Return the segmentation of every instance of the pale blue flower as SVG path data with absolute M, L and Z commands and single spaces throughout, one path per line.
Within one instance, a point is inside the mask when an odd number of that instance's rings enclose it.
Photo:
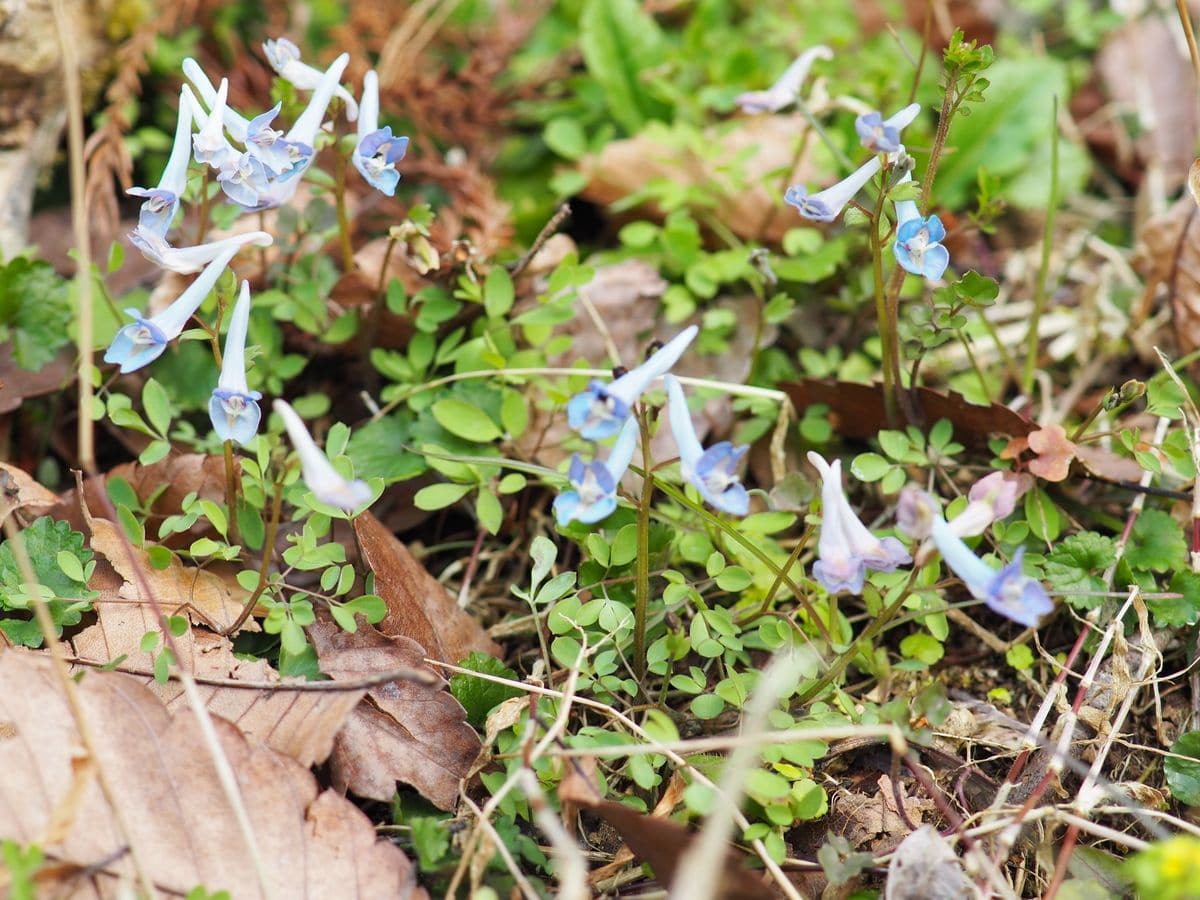
M 365 179 L 374 187 L 388 196 L 393 196 L 400 178 L 395 164 L 404 157 L 409 141 L 408 137 L 394 137 L 390 127 L 378 128 L 379 99 L 378 80 L 375 70 L 369 70 L 364 77 L 363 93 L 357 125 L 358 142 L 352 157 L 353 163 Z
M 140 225 L 129 235 L 131 243 L 140 250 L 146 259 L 165 269 L 183 274 L 189 274 L 197 272 L 230 247 L 238 248 L 250 244 L 262 247 L 271 245 L 274 241 L 271 235 L 262 231 L 257 231 L 238 234 L 220 240 L 185 248 L 175 248 L 155 232 L 147 230 Z
M 554 502 L 553 507 L 559 526 L 565 525 L 573 519 L 590 524 L 606 519 L 617 507 L 616 490 L 631 461 L 638 439 L 639 425 L 636 419 L 628 418 L 606 460 L 584 463 L 578 454 L 573 454 L 568 471 L 568 479 L 573 489 L 562 491 Z
M 911 537 L 932 539 L 949 569 L 960 578 L 971 594 L 999 614 L 1028 627 L 1038 627 L 1043 619 L 1053 610 L 1053 604 L 1041 583 L 1022 573 L 1023 548 L 1018 548 L 1010 564 L 997 571 L 977 556 L 945 520 L 935 499 L 920 489 L 910 486 L 902 492 L 897 513 L 899 524 Z
M 785 202 L 796 207 L 802 216 L 816 221 L 829 222 L 837 218 L 845 207 L 876 173 L 880 171 L 881 161 L 879 156 L 874 156 L 848 177 L 826 189 L 815 194 L 809 195 L 804 185 L 790 186 L 785 195 Z
M 296 163 L 303 155 L 295 150 L 284 137 L 284 132 L 270 127 L 271 123 L 280 112 L 282 104 L 278 104 L 270 110 L 250 120 L 244 141 L 247 152 L 258 160 L 276 177 L 290 175 Z M 311 155 L 310 147 L 307 155 Z
M 190 57 L 183 60 L 182 69 L 184 74 L 200 94 L 200 98 L 209 109 L 213 108 L 217 100 L 217 91 L 206 74 L 196 61 Z M 226 104 L 223 108 L 224 126 L 236 141 L 245 144 L 250 122 Z M 203 109 L 197 104 L 197 108 Z
M 629 416 L 633 405 L 652 382 L 669 371 L 698 333 L 698 327 L 693 324 L 663 346 L 641 365 L 629 371 L 607 384 L 593 378 L 586 390 L 571 398 L 567 406 L 569 425 L 587 440 L 601 440 L 616 434 Z
M 261 45 L 270 65 L 279 75 L 297 88 L 303 90 L 313 90 L 318 88 L 324 75 L 322 71 L 301 61 L 301 53 L 296 44 L 284 37 L 268 41 Z M 346 114 L 348 121 L 354 122 L 359 115 L 358 106 L 351 94 L 338 84 L 333 92 L 346 104 Z
M 185 291 L 168 308 L 149 318 L 144 318 L 136 308 L 125 310 L 137 321 L 122 328 L 116 335 L 105 354 L 105 362 L 119 364 L 121 373 L 132 372 L 145 366 L 160 356 L 169 342 L 177 337 L 212 289 L 218 278 L 238 251 L 238 246 L 229 246 L 215 257 Z
M 738 464 L 748 449 L 748 444 L 734 448 L 731 442 L 722 441 L 705 450 L 700 444 L 682 387 L 675 377 L 670 374 L 663 376 L 668 395 L 668 410 L 672 432 L 679 452 L 681 473 L 685 479 L 695 487 L 707 503 L 717 509 L 738 516 L 745 516 L 748 512 L 749 501 L 748 494 L 736 471 Z
M 946 237 L 946 231 L 937 214 L 924 218 L 915 213 L 915 204 L 909 209 L 901 210 L 901 204 L 912 201 L 902 201 L 896 204 L 898 222 L 893 251 L 900 266 L 911 273 L 921 275 L 932 282 L 941 278 L 949 263 L 949 252 L 940 242 Z M 908 214 L 908 218 L 901 217 Z
M 878 538 L 863 524 L 850 505 L 843 488 L 841 474 L 841 460 L 837 459 L 830 463 L 812 450 L 806 456 L 822 477 L 822 511 L 821 532 L 818 544 L 818 560 L 813 567 L 813 577 L 831 594 L 844 590 L 856 594 L 862 593 L 866 569 L 888 572 L 911 562 L 911 556 L 900 541 L 894 537 Z
M 273 409 L 283 420 L 292 443 L 300 459 L 303 482 L 320 502 L 349 511 L 361 506 L 371 500 L 372 492 L 368 485 L 360 480 L 346 480 L 332 465 L 326 456 L 316 445 L 303 422 L 291 406 L 281 399 L 273 401 Z
M 193 137 L 193 148 L 196 161 L 218 170 L 225 166 L 229 160 L 237 155 L 236 150 L 225 135 L 224 116 L 228 86 L 227 78 L 222 80 L 209 113 L 205 115 L 197 102 L 192 98 L 192 114 L 200 129 Z
M 833 58 L 833 52 L 828 46 L 817 45 L 804 52 L 793 61 L 778 80 L 768 90 L 743 93 L 736 98 L 735 102 L 744 113 L 754 114 L 766 112 L 774 113 L 795 102 L 812 65 L 818 59 L 829 60 Z
M 271 190 L 269 173 L 261 161 L 247 152 L 227 160 L 218 173 L 217 180 L 227 197 L 234 202 L 249 210 L 258 209 L 261 204 L 260 197 Z
M 135 187 L 126 190 L 127 194 L 144 198 L 139 214 L 139 229 L 164 237 L 169 229 L 186 186 L 188 165 L 192 154 L 192 118 L 190 105 L 181 91 L 174 142 L 167 164 L 156 188 L 151 189 Z
M 249 283 L 243 279 L 239 296 L 230 318 L 218 384 L 210 398 L 209 411 L 214 430 L 222 441 L 234 441 L 245 447 L 255 436 L 261 419 L 261 411 L 257 402 L 262 396 L 260 392 L 249 390 L 246 377 L 245 348 L 251 302 Z
M 855 121 L 855 128 L 862 144 L 865 148 L 877 153 L 893 153 L 901 149 L 900 134 L 917 116 L 921 108 L 920 104 L 912 103 L 894 115 L 884 120 L 879 112 L 873 112 L 858 117 Z

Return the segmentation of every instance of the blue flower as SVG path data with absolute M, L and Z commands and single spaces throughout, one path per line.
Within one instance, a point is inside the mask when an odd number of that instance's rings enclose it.
M 743 113 L 754 114 L 766 112 L 774 113 L 795 102 L 811 67 L 816 59 L 829 60 L 833 58 L 833 51 L 825 45 L 817 45 L 804 52 L 792 62 L 777 81 L 768 90 L 743 93 L 734 100 Z
M 150 189 L 139 187 L 128 188 L 127 194 L 144 198 L 139 214 L 139 228 L 164 238 L 169 229 L 186 186 L 188 164 L 192 153 L 191 131 L 192 127 L 191 107 L 181 90 L 174 143 L 167 164 L 156 188 Z
M 747 444 L 735 448 L 729 441 L 720 442 L 705 450 L 699 442 L 681 385 L 674 376 L 666 375 L 664 379 L 668 394 L 668 409 L 671 427 L 679 452 L 681 472 L 684 478 L 696 488 L 707 503 L 717 509 L 738 516 L 744 516 L 748 513 L 749 497 L 736 470 L 741 459 L 748 450 Z
M 316 445 L 303 422 L 291 406 L 281 399 L 273 401 L 273 409 L 283 420 L 289 436 L 301 462 L 303 482 L 320 502 L 349 511 L 365 504 L 372 499 L 372 491 L 366 483 L 360 480 L 348 480 L 335 469 L 327 457 Z
M 815 194 L 809 194 L 803 185 L 790 186 L 785 195 L 785 202 L 796 207 L 802 216 L 817 221 L 828 222 L 834 220 L 854 197 L 881 168 L 880 156 L 874 156 L 847 178 Z
M 902 492 L 897 515 L 903 529 L 915 538 L 931 537 L 948 568 L 960 578 L 971 594 L 999 614 L 1028 627 L 1038 627 L 1044 617 L 1053 610 L 1053 603 L 1040 582 L 1022 573 L 1023 548 L 1018 548 L 1010 564 L 997 571 L 975 555 L 943 517 L 936 501 L 929 495 L 912 486 Z
M 129 236 L 131 243 L 140 250 L 146 259 L 165 269 L 183 274 L 198 272 L 222 252 L 231 247 L 240 247 L 250 244 L 264 247 L 273 244 L 272 235 L 262 231 L 247 232 L 216 241 L 185 248 L 175 248 L 155 232 L 146 230 L 141 224 Z
M 628 418 L 606 460 L 584 463 L 578 454 L 573 455 L 568 471 L 568 479 L 573 489 L 558 494 L 553 506 L 556 518 L 560 526 L 565 525 L 573 519 L 589 524 L 601 521 L 613 512 L 617 505 L 616 489 L 629 465 L 637 443 L 639 428 L 637 420 Z
M 144 367 L 162 354 L 167 344 L 181 333 L 186 324 L 212 289 L 218 278 L 238 251 L 239 246 L 230 246 L 216 256 L 186 290 L 164 311 L 145 319 L 137 309 L 126 310 L 136 321 L 120 330 L 112 341 L 104 357 L 105 362 L 119 364 L 121 373 L 128 373 Z
M 261 46 L 270 65 L 279 75 L 297 88 L 303 90 L 313 90 L 319 87 L 324 74 L 321 70 L 302 62 L 299 47 L 285 37 L 272 40 L 268 40 Z M 336 95 L 345 102 L 347 119 L 353 123 L 359 115 L 358 106 L 352 95 L 338 84 L 335 89 Z
M 698 327 L 692 325 L 663 346 L 641 365 L 607 384 L 593 379 L 586 390 L 572 397 L 567 406 L 569 425 L 587 440 L 601 440 L 616 434 L 629 416 L 633 405 L 654 380 L 668 372 L 698 333 Z
M 916 214 L 898 223 L 893 250 L 899 264 L 910 273 L 921 275 L 932 281 L 939 280 L 949 264 L 949 252 L 939 242 L 945 238 L 946 231 L 937 215 L 923 218 Z M 904 215 L 898 202 L 897 207 L 898 220 Z
M 277 177 L 290 173 L 298 157 L 289 152 L 289 144 L 284 138 L 284 131 L 272 129 L 270 125 L 280 111 L 282 103 L 252 119 L 248 124 L 244 141 L 247 153 L 260 161 L 267 170 Z
M 862 592 L 866 569 L 888 572 L 911 562 L 911 556 L 900 541 L 893 537 L 877 538 L 861 521 L 850 506 L 842 485 L 840 459 L 829 463 L 817 453 L 810 451 L 806 456 L 822 476 L 822 518 L 817 561 L 813 567 L 813 577 L 831 594 L 844 590 L 857 594 Z
M 920 110 L 920 104 L 912 103 L 894 115 L 884 120 L 878 111 L 859 116 L 855 121 L 855 127 L 863 147 L 877 153 L 894 153 L 900 149 L 900 132 L 915 119 Z
M 261 161 L 247 152 L 227 160 L 218 173 L 217 180 L 228 198 L 249 210 L 257 209 L 261 205 L 260 196 L 270 191 L 271 187 L 267 170 Z
M 183 73 L 197 90 L 202 100 L 211 109 L 216 105 L 218 92 L 197 62 L 191 58 L 184 58 L 182 65 Z M 226 104 L 223 108 L 224 126 L 235 139 L 244 144 L 247 138 L 250 122 Z M 207 115 L 185 84 L 184 90 L 190 101 L 190 108 L 200 111 L 202 121 L 207 121 Z
M 405 137 L 393 137 L 390 127 L 378 128 L 379 95 L 377 74 L 374 70 L 369 70 L 364 77 L 363 93 L 357 125 L 358 142 L 352 157 L 353 163 L 368 183 L 388 196 L 393 196 L 401 176 L 394 166 L 405 156 L 409 139 Z
M 214 430 L 222 441 L 234 441 L 245 446 L 255 437 L 261 418 L 261 411 L 257 402 L 262 396 L 260 392 L 249 390 L 246 378 L 245 349 L 251 301 L 248 281 L 243 281 L 239 297 L 232 312 L 228 329 L 218 384 L 210 400 L 209 411 Z

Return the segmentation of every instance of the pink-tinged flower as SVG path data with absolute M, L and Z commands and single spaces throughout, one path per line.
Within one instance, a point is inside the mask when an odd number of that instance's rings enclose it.
M 851 507 L 842 487 L 840 459 L 829 463 L 817 453 L 810 451 L 806 456 L 822 477 L 822 520 L 817 562 L 813 565 L 813 577 L 832 594 L 843 590 L 861 594 L 867 569 L 888 572 L 911 562 L 911 556 L 896 537 L 877 538 L 859 519 Z
M 968 491 L 968 505 L 947 524 L 951 532 L 962 538 L 983 534 L 988 527 L 1010 515 L 1015 508 L 1017 500 L 1033 486 L 1034 479 L 1028 474 L 997 470 L 978 480 Z M 926 537 L 915 555 L 917 565 L 923 564 L 933 552 L 934 546 L 930 539 Z
M 372 492 L 368 485 L 360 480 L 348 480 L 335 470 L 327 457 L 315 443 L 303 422 L 290 405 L 281 399 L 273 401 L 273 409 L 283 420 L 289 436 L 301 462 L 303 482 L 320 502 L 349 511 L 353 510 L 371 500 Z
M 809 194 L 804 184 L 789 187 L 785 195 L 785 202 L 796 207 L 801 216 L 817 221 L 828 222 L 837 218 L 845 207 L 881 168 L 881 160 L 879 156 L 874 156 L 857 170 L 846 178 L 828 188 L 815 194 Z
M 817 45 L 804 52 L 793 61 L 778 80 L 768 90 L 743 93 L 736 98 L 735 102 L 744 113 L 752 114 L 777 112 L 796 101 L 802 86 L 814 62 L 818 59 L 829 60 L 833 58 L 833 52 L 828 46 Z
M 1023 547 L 1017 550 L 1011 563 L 998 570 L 994 569 L 975 554 L 950 527 L 942 516 L 938 502 L 919 488 L 910 485 L 902 491 L 897 513 L 898 522 L 911 537 L 931 538 L 949 569 L 964 583 L 970 593 L 994 611 L 1027 627 L 1038 627 L 1043 619 L 1053 610 L 1053 604 L 1041 583 L 1022 573 Z

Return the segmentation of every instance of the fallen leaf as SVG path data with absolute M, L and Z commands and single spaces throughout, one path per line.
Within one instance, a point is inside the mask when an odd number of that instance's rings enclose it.
M 182 896 L 201 884 L 209 891 L 227 890 L 241 898 L 261 897 L 255 867 L 195 718 L 189 712 L 172 717 L 157 698 L 135 680 L 121 673 L 89 671 L 77 682 L 81 708 L 95 739 L 96 765 L 105 773 L 130 832 L 123 835 L 94 780 L 71 821 L 61 823 L 62 839 L 41 845 L 48 857 L 79 867 L 88 880 L 66 877 L 51 892 L 113 896 L 132 881 L 134 870 L 126 843 L 135 849 L 157 891 Z M 333 790 L 318 793 L 317 781 L 300 763 L 246 738 L 230 723 L 214 718 L 218 741 L 234 772 L 258 847 L 264 876 L 276 898 L 426 898 L 410 861 L 390 842 L 377 840 L 369 818 Z M 81 741 L 48 657 L 14 649 L 0 656 L 0 762 L 5 775 L 5 790 L 0 796 L 0 837 L 25 845 L 42 842 L 53 814 L 72 791 L 73 760 L 83 755 Z
M 225 637 L 192 627 L 184 634 L 174 638 L 180 665 L 198 679 L 246 682 L 245 687 L 234 684 L 197 684 L 206 708 L 236 725 L 245 734 L 308 766 L 323 762 L 332 752 L 335 736 L 366 691 L 306 692 L 261 688 L 265 684 L 287 684 L 265 660 L 245 660 L 235 656 L 232 643 Z M 100 560 L 88 586 L 101 594 L 94 602 L 97 620 L 71 640 L 78 660 L 95 665 L 107 664 L 123 657 L 122 670 L 141 674 L 139 679 L 170 710 L 187 708 L 182 686 L 176 679 L 161 684 L 154 679 L 154 657 L 140 646 L 145 633 L 159 631 L 152 607 L 148 603 L 123 599 L 120 592 L 127 582 L 112 567 Z M 168 615 L 172 607 L 163 606 Z
M 895 850 L 888 868 L 888 878 L 884 896 L 886 900 L 959 900 L 979 896 L 973 884 L 964 872 L 961 861 L 943 837 L 932 826 L 924 825 L 908 835 Z
M 695 839 L 695 834 L 683 826 L 670 820 L 640 813 L 618 802 L 594 799 L 586 807 L 603 819 L 617 831 L 636 857 L 650 866 L 658 882 L 663 885 L 671 885 L 679 861 Z M 744 866 L 743 857 L 731 847 L 728 851 L 720 882 L 714 895 L 719 900 L 773 900 L 777 895 L 762 879 Z
M 166 569 L 153 568 L 146 549 L 129 546 L 119 526 L 106 519 L 91 518 L 85 507 L 84 515 L 90 538 L 90 548 L 105 557 L 125 582 L 118 592 L 118 596 L 137 605 L 148 603 L 143 586 L 144 579 L 153 597 L 161 604 L 168 615 L 173 615 L 184 609 L 193 622 L 201 622 L 214 630 L 222 630 L 230 626 L 239 616 L 250 596 L 235 580 L 231 572 L 228 578 L 223 578 L 211 571 L 193 566 L 186 566 L 173 553 Z M 261 630 L 251 617 L 242 627 L 247 630 Z M 129 554 L 131 548 L 133 555 L 132 561 Z
M 800 381 L 780 384 L 799 413 L 813 405 L 822 404 L 830 407 L 835 431 L 843 437 L 862 439 L 873 437 L 887 427 L 882 389 L 879 384 L 864 384 L 826 379 L 807 378 Z M 909 394 L 924 422 L 915 424 L 929 426 L 943 418 L 950 420 L 955 440 L 976 447 L 986 446 L 989 437 L 995 433 L 1010 436 L 1026 435 L 1038 426 L 1001 404 L 982 406 L 970 403 L 961 395 L 954 393 L 941 393 L 930 388 L 918 387 Z
M 424 648 L 425 655 L 443 662 L 457 663 L 476 651 L 494 656 L 500 656 L 500 647 L 488 638 L 478 622 L 457 604 L 446 588 L 429 573 L 398 538 L 367 511 L 354 518 L 354 528 L 364 561 L 375 574 L 375 591 L 387 604 L 388 614 L 376 627 L 384 636 L 409 638 Z
M 1200 214 L 1200 208 L 1188 197 L 1181 197 L 1167 212 L 1146 222 L 1139 231 L 1134 266 L 1149 281 L 1163 284 L 1169 296 L 1174 320 L 1174 335 L 1178 353 L 1183 356 L 1200 346 Z
M 11 345 L 6 342 L 0 345 L 0 413 L 7 413 L 19 408 L 25 399 L 61 391 L 72 381 L 75 373 L 73 352 L 65 350 L 37 371 L 29 371 L 21 368 L 16 364 Z
M 802 182 L 823 184 L 836 179 L 815 170 L 811 159 L 813 142 L 806 140 L 807 120 L 798 114 L 743 117 L 706 129 L 695 137 L 707 150 L 703 156 L 679 145 L 679 139 L 652 126 L 629 139 L 610 141 L 598 155 L 582 161 L 581 168 L 588 180 L 580 195 L 603 206 L 639 192 L 655 179 L 668 179 L 679 187 L 702 185 L 718 197 L 713 215 L 740 237 L 778 243 L 789 228 L 804 226 L 804 221 L 788 212 L 781 199 L 788 185 Z M 734 170 L 742 175 L 736 182 L 729 177 Z
M 410 785 L 441 809 L 452 810 L 456 804 L 461 783 L 481 749 L 479 737 L 466 721 L 465 710 L 446 689 L 403 682 L 392 682 L 368 689 L 367 698 L 353 711 L 336 737 L 330 763 L 332 782 L 337 789 L 387 803 L 395 794 L 397 781 Z M 366 625 L 352 635 L 323 620 L 308 627 L 308 634 L 318 654 L 322 671 L 335 680 L 357 680 L 392 668 L 424 668 L 425 649 L 408 637 L 388 637 Z
M 843 835 L 854 848 L 882 852 L 897 846 L 909 832 L 909 827 L 900 814 L 891 778 L 887 774 L 878 776 L 878 791 L 870 795 L 847 789 L 838 789 L 830 796 L 831 830 Z M 936 807 L 932 800 L 902 796 L 904 810 L 910 822 L 921 823 L 924 813 L 935 814 Z
M 58 501 L 57 495 L 37 482 L 33 477 L 15 466 L 0 462 L 0 524 L 12 513 L 27 508 L 41 511 L 51 509 Z

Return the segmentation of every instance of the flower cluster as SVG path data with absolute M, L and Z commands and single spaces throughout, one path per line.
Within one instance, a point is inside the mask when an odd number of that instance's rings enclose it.
M 978 557 L 961 538 L 982 533 L 987 526 L 1012 512 L 1017 498 L 1029 487 L 1029 480 L 1004 472 L 993 472 L 972 486 L 967 507 L 951 523 L 946 521 L 935 498 L 911 485 L 902 491 L 897 511 L 898 530 L 917 541 L 932 543 L 952 572 L 960 578 L 973 596 L 984 601 L 992 610 L 1027 627 L 1037 627 L 1053 609 L 1053 604 L 1040 582 L 1022 573 L 1023 548 L 1017 550 L 1011 563 L 997 570 Z M 807 456 L 822 477 L 822 518 L 817 560 L 812 575 L 830 594 L 844 590 L 860 594 L 867 569 L 889 572 L 912 562 L 912 557 L 895 537 L 878 538 L 856 517 L 843 491 L 839 459 L 829 463 L 812 451 Z M 920 563 L 928 553 L 923 543 L 917 557 Z
M 587 440 L 597 441 L 618 435 L 606 460 L 587 463 L 577 454 L 573 455 L 567 472 L 571 488 L 561 493 L 553 505 L 560 526 L 576 520 L 589 524 L 599 522 L 615 510 L 617 502 L 616 490 L 630 463 L 639 438 L 639 426 L 632 414 L 634 404 L 656 379 L 662 378 L 668 393 L 668 413 L 673 436 L 677 444 L 682 475 L 712 507 L 740 517 L 748 513 L 749 497 L 735 470 L 748 447 L 735 447 L 729 442 L 720 442 L 705 450 L 700 443 L 680 382 L 668 373 L 698 333 L 697 326 L 690 326 L 651 355 L 643 364 L 606 383 L 593 379 L 585 390 L 571 398 L 567 405 L 568 423 Z
M 871 179 L 884 169 L 902 173 L 896 184 L 911 182 L 911 162 L 900 139 L 901 133 L 918 115 L 921 106 L 913 102 L 885 120 L 878 111 L 860 115 L 854 123 L 862 146 L 873 154 L 865 163 L 841 181 L 817 193 L 809 193 L 804 185 L 791 186 L 784 195 L 785 202 L 795 207 L 801 216 L 818 222 L 830 222 L 836 219 Z M 908 272 L 920 275 L 931 281 L 939 281 L 949 263 L 949 253 L 941 243 L 947 232 L 937 215 L 922 217 L 915 202 L 911 200 L 896 200 L 894 204 L 896 217 L 896 231 L 892 249 L 899 265 Z
M 401 177 L 395 166 L 405 155 L 408 138 L 393 136 L 390 127 L 379 127 L 379 83 L 374 71 L 366 73 L 359 102 L 339 82 L 350 60 L 344 53 L 323 71 L 304 63 L 296 46 L 285 38 L 266 42 L 263 49 L 272 68 L 297 89 L 313 93 L 302 113 L 287 131 L 273 129 L 281 104 L 249 119 L 228 105 L 228 81 L 222 77 L 217 87 L 194 59 L 185 60 L 182 67 L 189 84 L 181 89 L 174 142 L 163 175 L 155 188 L 132 187 L 127 193 L 143 199 L 137 225 L 129 238 L 145 257 L 162 268 L 185 275 L 200 273 L 166 309 L 148 317 L 130 308 L 134 322 L 119 330 L 103 358 L 126 374 L 150 364 L 178 337 L 239 251 L 246 246 L 268 247 L 274 240 L 266 231 L 250 231 L 190 247 L 174 247 L 166 240 L 186 190 L 190 161 L 209 168 L 229 201 L 247 211 L 259 211 L 289 203 L 314 157 L 316 141 L 334 97 L 342 102 L 347 121 L 357 121 L 357 140 L 351 159 L 370 186 L 392 196 Z M 244 280 L 229 319 L 218 382 L 210 397 L 209 410 L 214 433 L 222 440 L 246 446 L 255 439 L 261 420 L 261 392 L 250 390 L 247 379 L 246 343 L 251 309 L 250 285 Z M 368 502 L 372 495 L 365 482 L 345 480 L 316 445 L 299 417 L 285 401 L 277 399 L 272 406 L 283 421 L 299 457 L 305 483 L 319 501 L 349 510 Z

